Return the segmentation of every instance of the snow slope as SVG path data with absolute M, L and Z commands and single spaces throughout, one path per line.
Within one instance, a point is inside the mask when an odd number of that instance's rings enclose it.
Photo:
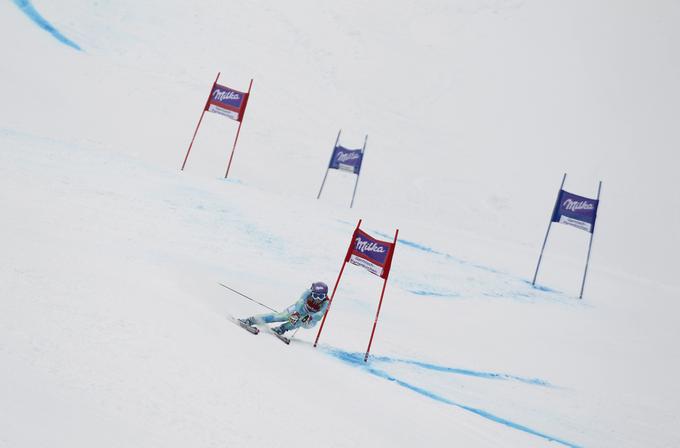
M 378 2 L 143 2 L 13 2 L 0 3 L 3 63 L 0 68 L 0 192 L 2 236 L 0 326 L 0 446 L 353 446 L 674 446 L 680 443 L 678 412 L 677 299 L 680 295 L 676 263 L 680 202 L 671 187 L 677 145 L 679 8 L 673 3 L 484 1 Z M 353 266 L 347 268 L 318 348 L 311 347 L 315 331 L 299 331 L 288 348 L 265 333 L 253 338 L 226 318 L 265 311 L 218 285 L 221 281 L 278 309 L 288 306 L 313 279 L 334 283 L 351 232 L 360 217 L 366 230 L 388 240 L 398 226 L 400 238 L 369 364 L 362 362 L 381 286 L 377 278 Z M 529 284 L 561 173 L 566 172 L 569 191 L 594 196 L 597 180 L 605 181 L 585 300 L 576 300 L 588 236 L 573 228 L 554 226 L 537 289 Z M 225 84 L 241 90 L 256 80 L 229 181 L 222 178 L 236 124 L 208 113 L 184 173 L 178 170 L 208 88 L 218 70 Z M 358 147 L 369 133 L 367 153 L 355 208 L 347 208 L 353 177 L 331 172 L 322 200 L 315 199 L 333 141 L 341 126 L 344 145 Z

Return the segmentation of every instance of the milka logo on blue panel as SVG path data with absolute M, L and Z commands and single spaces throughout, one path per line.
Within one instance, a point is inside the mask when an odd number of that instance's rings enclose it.
M 360 158 L 360 154 L 355 152 L 347 152 L 339 151 L 337 154 L 336 161 L 345 163 L 349 162 L 354 161 Z
M 351 150 L 337 145 L 334 150 L 329 168 L 337 169 L 351 172 L 357 174 L 359 173 L 361 166 L 363 154 L 361 149 Z
M 580 210 L 585 210 L 589 211 L 595 208 L 593 203 L 586 201 L 576 201 L 571 199 L 567 199 L 567 200 L 563 202 L 563 208 L 570 211 L 576 212 Z
M 599 201 L 595 199 L 592 199 L 580 196 L 561 190 L 559 196 L 558 204 L 553 214 L 552 221 L 561 223 L 573 226 L 592 233 L 596 219 L 598 205 Z

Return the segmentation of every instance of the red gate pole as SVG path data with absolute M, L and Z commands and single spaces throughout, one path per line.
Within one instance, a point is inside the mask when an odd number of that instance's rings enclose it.
M 239 136 L 242 123 L 244 118 L 246 106 L 249 99 L 250 94 L 253 82 L 253 79 L 251 78 L 247 94 L 243 108 L 242 114 L 239 121 L 239 124 L 230 156 L 227 169 L 225 175 L 225 180 L 228 176 L 228 175 L 232 161 L 236 146 Z
M 330 310 L 331 305 L 336 291 L 345 267 L 350 255 L 353 239 L 357 229 L 359 229 L 362 220 L 360 219 L 353 234 L 352 239 L 348 247 L 347 253 L 344 259 L 339 275 L 337 279 L 330 298 L 329 303 L 323 318 L 318 332 L 313 346 L 316 347 L 327 316 Z
M 385 278 L 377 311 L 368 345 L 364 359 L 364 362 L 366 362 L 369 355 L 370 350 L 376 327 L 384 295 L 387 282 L 389 275 L 389 270 L 386 278 Z M 391 259 L 395 249 L 399 230 L 396 230 L 392 248 L 392 252 L 390 255 L 390 269 L 391 267 Z
M 212 92 L 217 82 L 220 75 L 219 71 L 214 82 L 207 99 L 202 112 L 191 141 L 187 152 L 182 165 L 181 171 L 183 171 L 193 144 L 205 112 L 208 106 Z

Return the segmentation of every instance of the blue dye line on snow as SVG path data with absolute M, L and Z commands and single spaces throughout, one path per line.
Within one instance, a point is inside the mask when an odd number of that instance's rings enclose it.
M 528 378 L 512 375 L 500 373 L 479 371 L 437 365 L 414 360 L 393 358 L 382 356 L 373 356 L 371 359 L 375 361 L 391 363 L 397 363 L 413 365 L 426 369 L 436 371 L 476 377 L 480 378 L 498 380 L 511 380 L 533 385 L 548 387 L 553 387 L 550 383 L 538 378 Z M 355 355 L 361 357 L 361 354 Z
M 387 380 L 433 400 L 459 408 L 475 414 L 487 419 L 511 428 L 542 438 L 551 442 L 555 442 L 571 448 L 581 448 L 581 446 L 565 440 L 554 437 L 525 426 L 495 415 L 481 409 L 472 407 L 455 402 L 425 389 L 398 379 L 381 370 L 372 367 L 363 361 L 363 354 L 346 352 L 336 349 L 332 349 L 327 347 L 323 349 L 333 356 L 353 366 L 362 368 L 371 374 Z
M 463 260 L 446 253 L 439 251 L 427 246 L 411 241 L 400 238 L 397 239 L 399 243 L 412 248 L 428 253 L 445 257 L 446 259 L 454 261 L 460 264 L 467 265 L 489 272 L 498 274 L 502 274 L 502 272 L 492 268 L 485 266 L 468 262 L 468 261 Z M 385 234 L 380 232 L 375 233 L 383 237 L 390 237 Z
M 551 442 L 555 442 L 571 448 L 580 448 L 580 446 L 571 442 L 554 437 L 525 426 L 495 415 L 481 409 L 468 406 L 455 402 L 433 393 L 427 390 L 413 385 L 393 377 L 386 373 L 375 369 L 368 368 L 367 370 L 374 375 L 379 376 L 434 400 L 457 407 L 480 416 L 487 419 L 511 428 L 542 438 Z
M 77 44 L 63 35 L 63 34 L 44 18 L 35 8 L 29 0 L 13 0 L 14 4 L 36 24 L 41 28 L 50 33 L 51 35 L 64 44 L 69 46 L 79 51 L 82 51 L 81 47 Z
M 410 293 L 421 296 L 442 297 L 460 297 L 460 294 L 456 293 L 439 292 L 435 291 L 419 290 L 408 290 Z
M 532 288 L 541 291 L 553 293 L 558 293 L 558 291 L 544 286 L 532 284 L 530 281 L 526 280 L 521 280 L 525 283 L 531 287 Z
M 448 260 L 450 260 L 462 265 L 465 265 L 495 274 L 510 275 L 496 269 L 467 261 L 418 243 L 400 238 L 397 239 L 399 243 L 423 252 L 444 257 Z M 520 278 L 516 279 L 528 285 L 532 288 L 540 291 L 559 294 L 559 291 L 543 286 L 533 285 L 527 280 Z M 418 295 L 445 296 L 450 296 L 448 295 L 440 294 L 433 292 L 422 291 L 422 293 L 415 291 L 409 291 Z M 379 232 L 374 232 L 381 237 L 389 238 L 389 235 Z
M 446 256 L 447 254 L 438 251 L 434 249 L 427 246 L 422 245 L 418 243 L 407 240 L 402 239 L 398 239 L 398 242 L 405 245 L 419 250 L 425 252 L 437 255 Z M 386 236 L 388 235 L 383 235 Z

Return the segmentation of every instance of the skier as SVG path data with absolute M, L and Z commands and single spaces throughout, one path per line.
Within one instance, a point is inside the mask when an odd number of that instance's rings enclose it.
M 252 328 L 254 325 L 281 322 L 285 323 L 271 330 L 281 336 L 288 331 L 301 327 L 308 329 L 314 327 L 319 320 L 321 320 L 328 306 L 329 300 L 327 296 L 328 292 L 328 286 L 323 282 L 314 282 L 309 289 L 305 290 L 294 304 L 288 307 L 283 312 L 262 314 L 242 319 L 238 319 L 242 326 L 247 326 Z

